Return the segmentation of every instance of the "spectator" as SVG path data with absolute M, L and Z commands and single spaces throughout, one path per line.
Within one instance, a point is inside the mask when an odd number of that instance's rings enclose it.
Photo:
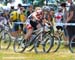
M 23 6 L 20 4 L 18 4 L 17 14 L 18 12 L 20 15 L 20 8 Z
M 67 15 L 66 4 L 67 3 L 61 3 L 61 6 L 63 10 L 63 23 L 65 23 Z
M 30 5 L 27 12 L 27 18 L 33 11 L 33 7 L 34 6 Z
M 63 20 L 63 14 L 61 6 L 60 8 L 59 8 L 57 13 L 55 13 L 55 17 L 56 23 L 61 23 Z M 62 25 L 56 24 L 56 28 L 59 30 L 63 30 L 63 29 Z
M 75 5 L 73 4 L 71 4 L 69 10 L 68 15 L 67 13 L 67 18 L 66 22 L 69 23 L 75 23 Z M 67 29 L 69 37 L 69 42 L 70 40 L 73 36 L 74 34 L 75 36 L 75 26 L 67 26 Z M 72 0 L 67 0 L 71 3 L 72 3 Z
M 67 12 L 67 6 L 66 8 L 67 4 L 65 3 L 61 3 L 61 6 L 63 10 L 63 23 L 66 23 L 67 15 L 68 10 Z M 64 37 L 64 45 L 67 46 L 68 44 L 69 37 L 68 36 L 67 30 L 65 25 L 63 26 L 64 34 L 65 34 Z

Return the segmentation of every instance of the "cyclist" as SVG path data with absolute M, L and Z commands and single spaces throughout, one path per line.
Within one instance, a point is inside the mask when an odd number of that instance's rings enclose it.
M 50 6 L 45 6 L 41 9 L 43 9 L 43 22 L 45 26 L 45 31 L 51 30 L 52 34 L 54 30 L 53 29 L 53 25 L 54 13 L 54 9 L 49 7 Z
M 26 21 L 26 27 L 27 31 L 24 38 L 23 43 L 27 42 L 30 37 L 31 37 L 33 30 L 35 30 L 41 27 L 41 24 L 40 24 L 42 20 L 41 20 L 43 15 L 42 10 L 40 7 L 35 8 L 35 10 L 31 15 L 30 13 L 30 17 L 29 15 Z
M 43 6 L 42 11 L 43 9 L 43 16 L 44 22 L 48 22 L 49 18 L 49 12 L 50 10 L 48 6 Z
M 18 24 L 13 23 L 16 22 L 18 22 L 17 11 L 12 11 L 10 14 L 10 20 L 9 18 L 11 25 L 12 23 L 13 28 L 11 34 L 12 36 L 16 37 L 17 36 L 17 32 L 19 29 L 18 28 Z
M 52 30 L 52 21 L 51 20 L 52 16 L 50 15 L 51 11 L 49 7 L 47 6 L 45 6 L 41 9 L 43 9 L 43 23 L 45 24 L 45 28 L 47 31 L 47 26 L 49 26 Z
M 51 23 L 53 27 L 54 25 L 54 15 L 55 13 L 54 8 L 51 7 L 49 13 L 49 20 Z
M 22 7 L 20 7 L 20 11 L 19 12 L 15 11 L 12 11 L 10 14 L 10 21 L 14 23 L 12 35 L 16 37 L 16 35 L 17 37 L 20 32 L 19 25 L 22 31 L 23 29 L 23 24 L 17 23 L 19 22 L 23 22 L 27 19 L 26 18 L 24 14 L 24 8 Z M 15 22 L 16 22 L 16 23 L 15 24 Z

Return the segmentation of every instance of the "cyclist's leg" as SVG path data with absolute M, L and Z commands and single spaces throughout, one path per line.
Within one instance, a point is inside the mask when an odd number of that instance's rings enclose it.
M 20 35 L 22 31 L 23 33 L 23 24 L 19 24 L 19 28 L 20 27 L 18 31 L 18 32 Z
M 26 25 L 27 32 L 26 33 L 24 37 L 25 40 L 27 40 L 31 37 L 33 30 L 36 30 L 37 28 L 37 22 L 31 21 L 30 22 L 30 23 Z M 39 27 L 39 26 L 38 25 L 38 27 Z
M 31 37 L 33 30 L 32 26 L 29 24 L 26 26 L 26 34 L 24 34 L 24 40 L 27 40 Z
M 24 34 L 24 39 L 27 40 L 31 37 L 33 30 L 34 29 L 28 29 L 25 35 Z
M 12 36 L 17 37 L 18 35 L 19 25 L 14 23 L 14 24 L 11 34 Z
M 20 24 L 21 30 L 22 32 L 23 30 L 23 24 Z
M 29 23 L 26 27 L 27 29 L 25 36 L 24 34 L 24 39 L 27 40 L 31 37 L 33 30 L 36 30 L 37 26 L 36 24 L 36 27 L 32 27 L 31 23 L 30 25 Z M 41 25 L 38 25 L 38 29 L 40 26 Z

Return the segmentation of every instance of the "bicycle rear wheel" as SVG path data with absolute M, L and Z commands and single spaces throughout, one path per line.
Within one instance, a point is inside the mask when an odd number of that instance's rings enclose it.
M 72 53 L 75 53 L 75 36 L 73 36 L 69 43 L 69 48 Z

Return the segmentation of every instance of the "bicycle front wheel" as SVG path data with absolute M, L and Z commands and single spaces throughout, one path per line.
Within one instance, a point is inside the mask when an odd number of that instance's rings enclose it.
M 14 42 L 13 46 L 14 52 L 19 53 L 25 52 L 23 51 L 27 48 L 24 46 L 23 40 L 18 40 L 18 37 Z
M 11 38 L 9 32 L 8 32 L 4 30 L 2 32 L 3 36 L 2 34 L 0 44 L 1 45 L 1 49 L 5 49 L 6 50 L 10 47 L 11 43 Z
M 55 36 L 52 37 L 53 42 L 51 50 L 53 52 L 57 52 L 60 47 L 61 42 L 60 44 L 60 38 Z
M 33 42 L 34 48 L 35 53 L 40 53 L 38 52 L 42 53 L 43 51 L 43 45 L 41 43 L 40 37 L 41 33 L 39 33 L 34 39 L 34 44 Z M 41 37 L 42 37 L 42 36 L 41 35 Z
M 48 32 L 44 34 L 43 39 L 44 43 L 43 46 L 43 50 L 46 54 L 47 53 L 51 50 L 53 42 L 52 37 L 50 34 L 50 32 L 49 34 Z

